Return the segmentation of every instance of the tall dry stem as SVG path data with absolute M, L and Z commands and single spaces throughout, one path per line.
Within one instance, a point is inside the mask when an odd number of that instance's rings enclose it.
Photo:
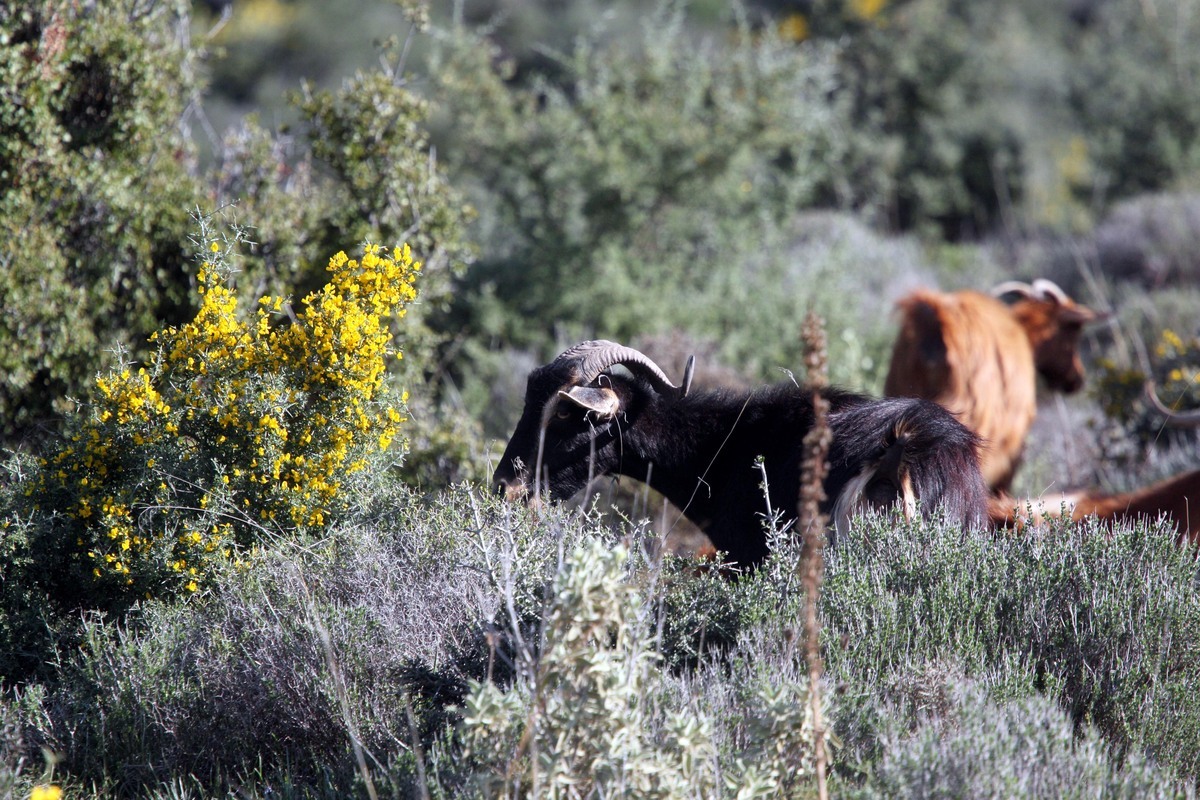
M 811 309 L 805 319 L 802 330 L 808 386 L 813 390 L 814 425 L 804 438 L 804 456 L 802 465 L 798 521 L 804 544 L 801 560 L 801 579 L 805 594 L 805 651 L 809 672 L 810 691 L 809 696 L 812 710 L 818 795 L 823 800 L 828 798 L 826 777 L 827 765 L 824 724 L 821 713 L 821 681 L 823 665 L 820 653 L 820 632 L 817 610 L 824 567 L 823 550 L 826 534 L 826 520 L 820 509 L 820 503 L 826 498 L 822 485 L 828 470 L 828 456 L 832 435 L 828 422 L 829 402 L 821 393 L 827 385 L 827 348 L 823 320 Z

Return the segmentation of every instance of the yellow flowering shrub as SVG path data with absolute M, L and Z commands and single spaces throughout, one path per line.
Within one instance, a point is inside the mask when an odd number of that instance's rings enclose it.
M 1163 330 L 1154 346 L 1150 377 L 1138 369 L 1120 368 L 1113 360 L 1105 359 L 1100 360 L 1095 392 L 1107 417 L 1120 423 L 1147 441 L 1162 439 L 1163 428 L 1161 414 L 1149 408 L 1144 394 L 1147 377 L 1154 381 L 1159 398 L 1168 406 L 1181 411 L 1187 411 L 1200 408 L 1200 337 L 1182 338 L 1174 330 Z
M 1163 331 L 1155 349 L 1160 374 L 1158 379 L 1166 394 L 1195 396 L 1200 393 L 1200 337 L 1193 337 L 1186 341 L 1173 331 L 1168 329 Z
M 416 295 L 414 281 L 420 268 L 406 245 L 389 252 L 367 244 L 359 260 L 340 252 L 329 260 L 329 283 L 304 298 L 294 312 L 285 297 L 263 297 L 252 311 L 242 312 L 232 287 L 229 250 L 211 238 L 204 242 L 207 257 L 196 275 L 199 309 L 191 322 L 156 332 L 157 355 L 147 367 L 126 366 L 97 376 L 94 399 L 61 450 L 43 462 L 42 481 L 29 492 L 41 505 L 50 505 L 74 542 L 65 542 L 80 576 L 136 597 L 199 589 L 215 560 L 237 560 L 263 537 L 325 527 L 345 506 L 345 482 L 392 449 L 405 419 L 406 394 L 391 398 L 384 387 L 388 358 L 393 356 L 391 321 L 403 317 Z
M 863 20 L 873 20 L 878 16 L 887 4 L 887 0 L 849 0 L 848 6 L 853 14 Z

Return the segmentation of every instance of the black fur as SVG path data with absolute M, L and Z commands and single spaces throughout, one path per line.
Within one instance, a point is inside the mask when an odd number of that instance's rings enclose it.
M 647 382 L 622 374 L 603 374 L 597 384 L 612 388 L 620 399 L 620 411 L 614 419 L 600 421 L 567 400 L 557 406 L 566 418 L 550 415 L 542 455 L 542 493 L 548 483 L 551 498 L 566 499 L 583 488 L 590 476 L 619 474 L 646 481 L 684 511 L 733 562 L 757 564 L 768 552 L 762 516 L 768 511 L 756 458 L 763 457 L 771 506 L 789 520 L 796 518 L 803 437 L 814 423 L 811 393 L 788 382 L 749 393 L 709 392 L 678 398 L 658 394 Z M 824 393 L 831 405 L 830 424 L 833 434 L 823 509 L 829 513 L 846 484 L 898 445 L 915 495 L 927 515 L 938 507 L 966 526 L 977 527 L 986 520 L 986 491 L 977 466 L 977 438 L 942 407 L 926 400 L 902 398 L 880 400 L 831 388 Z M 543 366 L 529 376 L 524 411 L 493 478 L 499 490 L 523 479 L 532 494 L 532 471 L 537 460 L 539 431 L 546 403 L 570 381 L 570 376 Z M 899 490 L 892 486 L 875 488 L 894 499 Z

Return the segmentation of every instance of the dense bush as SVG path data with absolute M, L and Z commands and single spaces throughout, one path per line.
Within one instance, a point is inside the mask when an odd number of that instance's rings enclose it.
M 0 11 L 0 67 L 4 96 L 0 118 L 0 176 L 14 188 L 0 197 L 0 286 L 5 312 L 0 318 L 0 443 L 8 445 L 55 430 L 72 397 L 82 397 L 94 372 L 117 365 L 117 347 L 141 361 L 150 353 L 146 338 L 164 324 L 179 324 L 192 313 L 192 279 L 186 269 L 192 209 L 237 206 L 227 214 L 251 225 L 236 287 L 241 298 L 253 300 L 267 294 L 303 296 L 323 286 L 326 259 L 349 242 L 409 243 L 426 266 L 425 304 L 407 327 L 407 348 L 420 356 L 432 351 L 439 338 L 420 320 L 447 300 L 450 276 L 471 258 L 464 227 L 471 212 L 445 180 L 423 133 L 428 104 L 406 84 L 401 44 L 384 42 L 378 69 L 360 74 L 335 90 L 310 88 L 296 94 L 297 113 L 306 126 L 302 138 L 265 131 L 252 120 L 225 135 L 209 169 L 200 168 L 184 130 L 204 87 L 202 66 L 207 53 L 190 42 L 188 4 L 178 0 L 124 0 L 80 9 L 46 1 Z M 431 413 L 421 424 L 435 430 L 439 423 Z M 413 9 L 413 35 L 421 23 L 420 9 Z M 405 376 L 411 383 L 426 376 L 416 370 Z
M 1172 786 L 1156 768 L 1137 755 L 1115 770 L 1104 745 L 1090 730 L 1078 736 L 1068 720 L 1048 699 L 1035 695 L 1000 703 L 987 699 L 988 692 L 967 680 L 945 688 L 949 695 L 943 708 L 929 708 L 919 715 L 913 732 L 899 729 L 889 733 L 885 754 L 865 788 L 847 795 L 864 798 L 919 798 L 942 797 L 999 798 L 1125 798 L 1186 796 L 1183 790 Z
M 846 671 L 870 682 L 913 663 L 955 661 L 971 677 L 999 673 L 1011 660 L 1028 674 L 1023 694 L 1035 689 L 1057 700 L 1080 731 L 1092 726 L 1117 750 L 1139 749 L 1183 776 L 1194 776 L 1200 766 L 1200 705 L 1186 699 L 1195 680 L 1198 642 L 1189 632 L 1200 620 L 1200 606 L 1191 588 L 1194 566 L 1191 553 L 1175 548 L 1173 530 L 1139 525 L 1113 531 L 1083 524 L 1063 527 L 1026 537 L 971 536 L 938 526 L 865 525 L 834 557 L 826 583 L 826 625 L 846 638 L 829 655 L 830 673 L 853 683 Z
M 371 241 L 393 246 L 406 241 L 425 265 L 424 300 L 435 307 L 446 302 L 450 276 L 470 260 L 472 248 L 465 238 L 465 223 L 472 213 L 446 179 L 431 151 L 424 127 L 431 104 L 409 85 L 403 43 L 389 38 L 367 52 L 351 54 L 357 59 L 372 57 L 378 67 L 357 73 L 331 89 L 304 82 L 286 94 L 298 116 L 301 135 L 264 129 L 254 115 L 231 127 L 216 150 L 211 174 L 207 174 L 208 201 L 216 207 L 236 204 L 239 216 L 252 223 L 255 247 L 244 254 L 242 290 L 255 295 L 290 290 L 303 294 L 322 285 L 324 259 L 347 241 Z M 420 321 L 428 312 L 418 312 L 406 333 L 419 353 L 429 346 Z M 422 24 L 419 13 L 407 28 L 408 37 L 416 37 Z
M 407 43 L 388 38 L 375 51 L 378 68 L 357 73 L 332 90 L 306 84 L 289 96 L 300 118 L 303 137 L 267 132 L 252 118 L 230 132 L 216 154 L 211 200 L 215 205 L 236 204 L 238 217 L 254 222 L 249 236 L 257 245 L 244 254 L 239 293 L 253 298 L 269 292 L 304 294 L 323 285 L 324 259 L 348 242 L 408 243 L 422 264 L 422 302 L 413 306 L 402 333 L 405 349 L 412 357 L 392 369 L 397 381 L 414 390 L 411 420 L 413 458 L 402 467 L 407 479 L 433 489 L 481 475 L 476 426 L 456 405 L 440 361 L 444 343 L 459 332 L 433 325 L 432 318 L 450 302 L 451 280 L 473 257 L 473 247 L 466 237 L 466 225 L 475 212 L 448 182 L 424 131 L 431 103 L 412 88 L 405 72 Z M 424 23 L 420 7 L 409 8 L 408 38 L 417 36 Z
M 1144 192 L 1188 186 L 1196 167 L 1196 54 L 1186 44 L 1198 24 L 1192 0 L 1174 0 L 1153 6 L 1093 2 L 1022 2 L 1000 5 L 954 0 L 817 0 L 762 0 L 751 5 L 765 8 L 786 36 L 838 43 L 839 90 L 849 102 L 846 197 L 892 226 L 932 229 L 942 236 L 972 238 L 1000 228 L 1010 235 L 1026 225 L 1087 226 L 1112 202 Z
M 171 776 L 192 776 L 203 788 L 240 783 L 328 788 L 333 796 L 345 796 L 357 779 L 351 748 L 361 745 L 373 758 L 372 771 L 385 780 L 378 767 L 404 759 L 404 749 L 444 729 L 447 716 L 465 694 L 465 681 L 454 651 L 471 647 L 483 596 L 471 571 L 474 562 L 459 560 L 467 541 L 432 543 L 429 528 L 402 529 L 384 536 L 379 529 L 346 526 L 325 537 L 274 543 L 256 557 L 252 569 L 222 573 L 195 601 L 184 605 L 146 604 L 125 630 L 90 620 L 82 650 L 67 664 L 42 737 L 67 753 L 74 774 L 131 794 L 162 784 Z M 447 527 L 466 520 L 448 506 L 424 519 Z M 391 509 L 402 513 L 413 506 L 406 500 Z
M 518 84 L 507 83 L 506 61 L 483 39 L 458 29 L 433 65 L 438 94 L 446 100 L 447 157 L 455 174 L 474 191 L 481 214 L 480 237 L 492 242 L 487 255 L 474 265 L 458 290 L 456 315 L 474 337 L 550 349 L 557 326 L 569 337 L 592 331 L 617 339 L 673 327 L 729 331 L 745 320 L 743 301 L 760 301 L 785 269 L 780 254 L 782 226 L 796 208 L 811 201 L 817 186 L 836 168 L 838 148 L 823 99 L 830 79 L 827 57 L 740 32 L 734 37 L 695 39 L 676 11 L 662 6 L 647 21 L 642 39 L 600 43 L 590 36 L 559 56 L 555 75 L 531 75 Z
M 812 787 L 799 771 L 812 740 L 805 720 L 807 671 L 795 624 L 803 605 L 793 548 L 785 548 L 756 574 L 737 580 L 656 563 L 588 515 L 552 510 L 538 518 L 461 490 L 432 503 L 379 482 L 355 495 L 358 516 L 318 538 L 267 543 L 249 569 L 224 571 L 185 604 L 145 603 L 124 628 L 88 620 L 83 648 L 64 654 L 58 683 L 14 706 L 30 740 L 64 752 L 70 780 L 97 781 L 105 793 L 141 794 L 188 774 L 202 796 L 236 783 L 258 797 L 270 786 L 290 786 L 297 796 L 343 795 L 365 781 L 353 750 L 361 744 L 374 785 L 403 797 L 427 789 L 458 797 L 506 775 L 496 792 L 578 779 L 609 792 L 705 789 L 706 795 L 804 796 Z M 1135 796 L 1137 786 L 1170 796 L 1187 796 L 1173 778 L 1193 780 L 1200 755 L 1200 703 L 1194 692 L 1199 609 L 1191 591 L 1193 563 L 1164 530 L 1121 528 L 1109 539 L 1081 525 L 1025 539 L 994 539 L 936 523 L 905 524 L 881 518 L 865 520 L 832 555 L 822 601 L 832 719 L 840 743 L 831 751 L 839 796 L 974 794 L 994 796 Z M 677 643 L 698 641 L 707 632 L 700 654 Z M 636 543 L 643 530 L 624 531 Z
M 1074 41 L 1077 67 L 1070 74 L 1070 107 L 1076 112 L 1096 170 L 1093 184 L 1082 188 L 1114 198 L 1125 198 L 1143 192 L 1175 188 L 1200 165 L 1200 84 L 1194 79 L 1200 67 L 1200 54 L 1187 43 L 1200 33 L 1200 20 L 1192 0 L 1170 0 L 1153 6 L 1098 2 L 1086 3 L 1088 14 Z
M 139 350 L 147 335 L 164 322 L 179 322 L 187 313 L 188 278 L 184 269 L 190 208 L 200 189 L 188 170 L 190 146 L 177 125 L 186 105 L 197 97 L 196 59 L 186 39 L 187 2 L 126 0 L 84 6 L 39 0 L 0 8 L 0 179 L 7 188 L 0 195 L 0 288 L 4 310 L 0 324 L 0 444 L 12 445 L 42 426 L 54 427 L 54 420 L 95 371 L 115 364 L 111 349 L 117 341 Z
M 804 32 L 819 40 L 839 41 L 838 84 L 847 104 L 849 199 L 896 229 L 936 227 L 950 239 L 989 232 L 1021 201 L 1025 182 L 1021 131 L 994 96 L 1005 90 L 991 70 L 985 47 L 997 38 L 1004 12 L 997 6 L 950 0 L 914 0 L 892 3 L 830 1 L 814 3 Z

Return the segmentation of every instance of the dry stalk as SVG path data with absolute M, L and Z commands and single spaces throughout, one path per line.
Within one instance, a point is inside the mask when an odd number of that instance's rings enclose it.
M 805 652 L 809 672 L 810 698 L 813 721 L 815 761 L 819 799 L 827 800 L 827 755 L 825 747 L 825 727 L 821 712 L 822 699 L 821 684 L 823 665 L 820 653 L 820 632 L 817 611 L 824 568 L 823 549 L 826 536 L 826 520 L 819 507 L 825 496 L 823 483 L 828 470 L 828 457 L 832 436 L 828 421 L 829 402 L 821 393 L 827 385 L 827 348 L 823 320 L 811 310 L 806 316 L 802 330 L 808 386 L 813 390 L 814 425 L 804 438 L 804 455 L 802 464 L 798 522 L 803 539 L 803 546 L 800 569 L 805 595 Z
M 313 627 L 318 635 L 345 725 L 349 734 L 352 748 L 369 800 L 379 800 L 365 757 L 368 753 L 362 743 L 361 735 L 351 709 L 348 689 L 335 654 L 331 637 L 319 614 L 306 582 L 301 574 L 300 585 L 304 593 L 305 602 Z M 379 764 L 378 760 L 372 755 L 372 760 Z

